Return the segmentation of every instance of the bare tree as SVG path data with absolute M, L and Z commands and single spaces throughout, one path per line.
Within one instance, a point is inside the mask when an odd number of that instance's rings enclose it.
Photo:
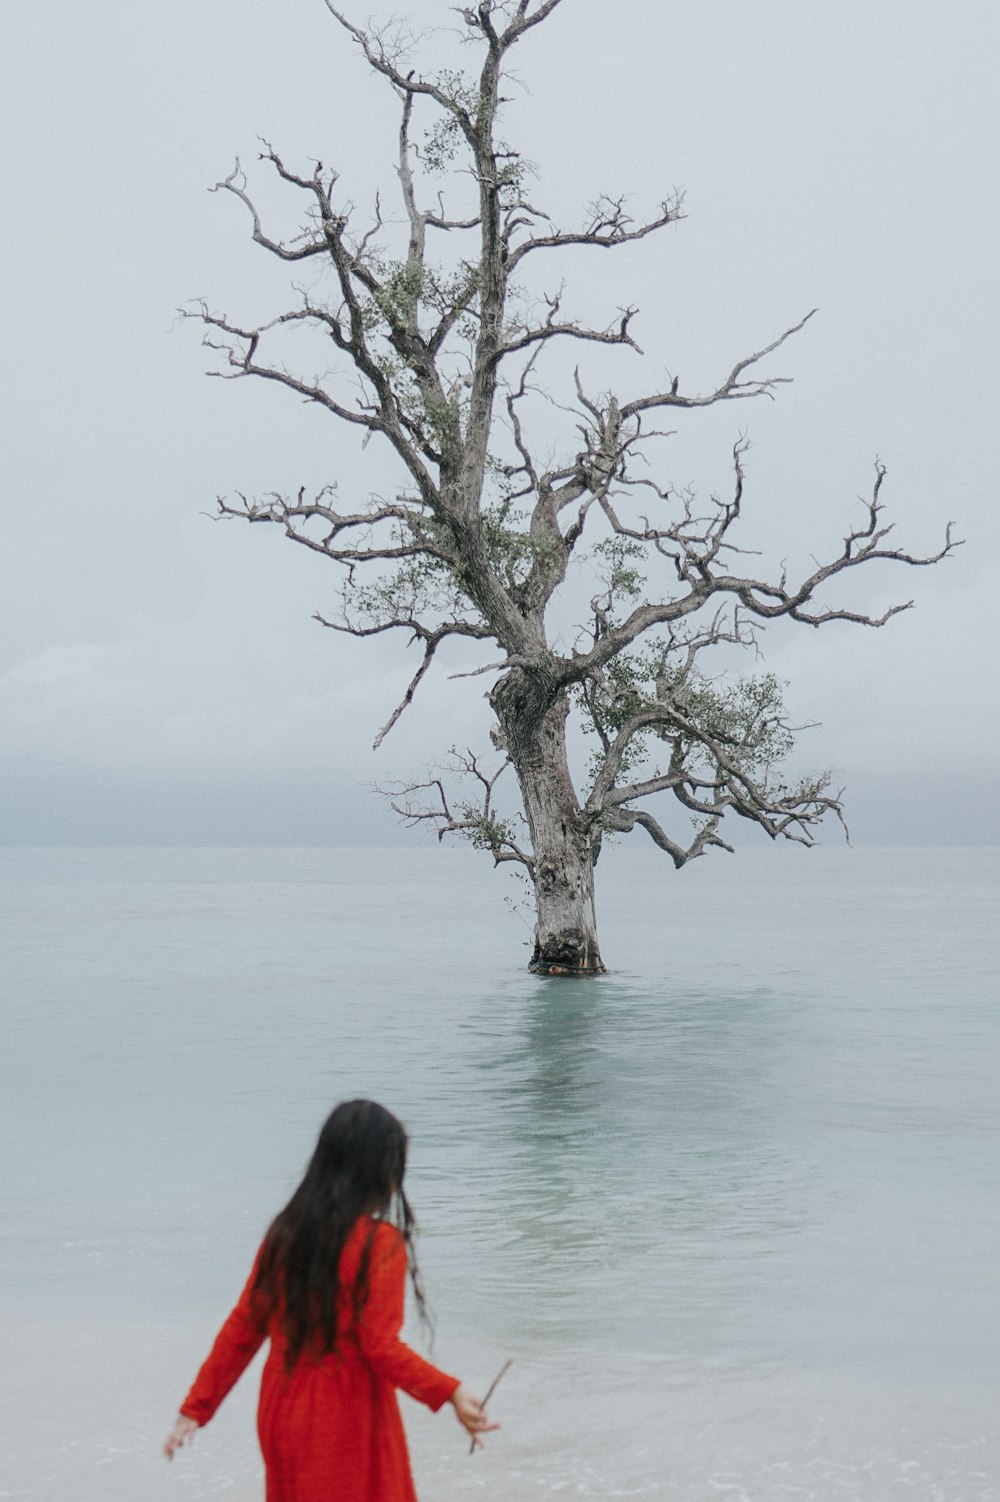
M 621 198 L 596 198 L 577 228 L 561 229 L 528 199 L 528 165 L 497 133 L 504 69 L 512 48 L 555 13 L 563 0 L 484 0 L 456 14 L 480 66 L 476 77 L 445 69 L 424 77 L 411 66 L 412 46 L 399 25 L 359 28 L 328 0 L 328 11 L 398 100 L 400 220 L 384 218 L 380 199 L 365 222 L 337 197 L 337 176 L 318 162 L 307 172 L 293 171 L 268 144 L 260 157 L 306 205 L 295 236 L 282 240 L 267 233 L 239 165 L 219 187 L 240 199 L 251 217 L 253 240 L 279 261 L 322 266 L 334 294 L 298 288 L 296 306 L 265 324 L 239 323 L 201 304 L 187 312 L 207 325 L 206 344 L 223 355 L 222 377 L 271 381 L 388 447 L 400 470 L 397 494 L 341 508 L 335 483 L 318 492 L 219 500 L 220 513 L 272 524 L 342 567 L 338 614 L 322 624 L 359 637 L 400 630 L 423 651 L 405 697 L 376 736 L 376 748 L 403 713 L 443 643 L 454 637 L 489 644 L 481 673 L 492 675 L 495 758 L 454 754 L 449 769 L 394 790 L 394 806 L 405 819 L 468 837 L 498 862 L 520 862 L 533 883 L 538 912 L 532 968 L 554 974 L 600 973 L 592 872 L 604 834 L 642 828 L 679 868 L 711 847 L 730 848 L 718 831 L 727 813 L 753 822 L 769 835 L 811 844 L 816 824 L 842 810 L 827 773 L 786 784 L 780 773 L 793 739 L 774 675 L 708 676 L 703 655 L 720 646 L 753 648 L 760 623 L 783 618 L 817 627 L 836 620 L 880 627 L 906 603 L 875 617 L 821 602 L 831 579 L 877 559 L 925 566 L 955 547 L 950 528 L 938 553 L 917 557 L 894 546 L 883 513 L 881 465 L 861 518 L 835 555 L 801 578 L 755 576 L 733 539 L 744 501 L 744 440 L 733 448 L 730 494 L 704 503 L 658 479 L 661 414 L 773 395 L 783 378 L 764 373 L 764 362 L 806 323 L 806 318 L 735 364 L 711 391 L 685 394 L 675 379 L 661 390 L 623 396 L 588 391 L 579 375 L 559 406 L 541 384 L 540 360 L 552 345 L 604 345 L 641 354 L 632 334 L 635 309 L 625 306 L 606 327 L 590 327 L 564 312 L 561 292 L 531 301 L 519 278 L 568 246 L 609 252 L 665 230 L 682 215 L 676 193 L 644 219 L 633 219 Z M 583 546 L 601 582 L 574 640 L 557 650 L 554 622 L 571 560 Z M 335 369 L 323 378 L 295 375 L 278 356 L 276 341 L 291 326 L 316 331 L 334 347 Z M 594 736 L 589 785 L 578 793 L 567 757 L 568 718 Z M 450 217 L 430 180 L 445 172 L 455 193 L 471 182 L 477 199 L 465 217 Z M 522 805 L 511 817 L 497 806 L 496 781 L 510 768 Z M 685 831 L 666 827 L 664 797 Z

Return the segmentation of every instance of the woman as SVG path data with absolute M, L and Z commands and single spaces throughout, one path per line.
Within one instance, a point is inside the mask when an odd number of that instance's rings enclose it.
M 414 1219 L 402 1187 L 408 1138 L 399 1120 L 373 1101 L 356 1100 L 338 1104 L 325 1123 L 301 1184 L 270 1226 L 241 1297 L 222 1328 L 186 1399 L 164 1448 L 168 1459 L 209 1421 L 265 1339 L 270 1340 L 258 1407 L 258 1431 L 265 1464 L 267 1502 L 416 1502 L 395 1388 L 399 1387 L 436 1411 L 448 1400 L 476 1446 L 494 1428 L 478 1400 L 455 1378 L 440 1372 L 400 1340 L 407 1268 L 421 1312 L 425 1307 L 413 1250 Z

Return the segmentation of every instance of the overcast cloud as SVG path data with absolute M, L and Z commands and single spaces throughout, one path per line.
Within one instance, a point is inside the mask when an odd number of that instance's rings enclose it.
M 485 680 L 432 679 L 376 758 L 370 742 L 416 666 L 402 643 L 354 644 L 309 620 L 333 602 L 334 571 L 270 530 L 208 521 L 215 494 L 338 482 L 361 501 L 379 482 L 379 458 L 277 389 L 207 380 L 196 328 L 176 322 L 175 306 L 197 295 L 239 317 L 261 317 L 288 302 L 279 268 L 252 246 L 237 202 L 205 191 L 240 157 L 250 171 L 259 134 L 301 165 L 317 156 L 342 171 L 343 196 L 361 204 L 392 191 L 395 107 L 317 0 L 184 0 L 168 5 L 93 0 L 84 7 L 6 6 L 0 99 L 5 143 L 3 486 L 5 627 L 0 644 L 0 840 L 16 843 L 364 843 L 400 837 L 365 784 L 408 772 L 486 727 Z M 506 131 L 539 171 L 532 196 L 568 222 L 598 190 L 626 190 L 640 208 L 676 186 L 687 190 L 687 220 L 620 261 L 620 283 L 607 256 L 567 260 L 568 299 L 600 319 L 631 302 L 652 383 L 667 368 L 701 389 L 816 305 L 821 313 L 767 368 L 796 378 L 775 403 L 691 415 L 671 443 L 669 479 L 724 486 L 731 443 L 744 425 L 752 438 L 747 532 L 772 559 L 806 560 L 836 543 L 880 457 L 889 468 L 885 494 L 906 546 L 934 550 L 950 517 L 969 543 L 937 569 L 885 573 L 852 582 L 852 597 L 873 610 L 914 595 L 919 607 L 882 631 L 775 632 L 768 656 L 798 717 L 825 722 L 806 739 L 805 760 L 839 768 L 859 838 L 887 843 L 996 841 L 997 687 L 994 610 L 997 575 L 996 257 L 999 23 L 994 0 L 878 0 L 814 6 L 795 1 L 570 0 L 520 47 Z M 414 0 L 408 11 L 419 25 L 452 24 L 445 0 Z M 467 645 L 444 665 L 451 673 L 475 663 Z M 622 365 L 630 391 L 644 378 Z

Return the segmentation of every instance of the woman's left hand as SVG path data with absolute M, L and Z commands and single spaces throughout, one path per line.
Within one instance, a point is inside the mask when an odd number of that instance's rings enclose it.
M 171 1460 L 176 1451 L 191 1441 L 199 1426 L 195 1420 L 183 1414 L 179 1414 L 174 1426 L 167 1438 L 164 1447 L 164 1453 L 167 1459 Z

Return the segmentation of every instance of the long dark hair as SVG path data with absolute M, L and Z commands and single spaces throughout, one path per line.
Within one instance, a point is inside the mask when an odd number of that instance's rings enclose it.
M 341 1255 L 350 1231 L 363 1214 L 395 1224 L 406 1244 L 409 1271 L 422 1318 L 427 1316 L 413 1246 L 416 1223 L 402 1186 L 406 1163 L 407 1134 L 399 1120 L 377 1102 L 361 1099 L 339 1103 L 325 1122 L 302 1182 L 266 1232 L 253 1290 L 254 1302 L 263 1323 L 280 1303 L 287 1344 L 287 1363 L 291 1368 L 306 1344 L 325 1353 L 337 1349 L 337 1301 Z M 356 1319 L 367 1297 L 370 1256 L 376 1228 L 374 1223 L 364 1246 L 351 1296 Z

